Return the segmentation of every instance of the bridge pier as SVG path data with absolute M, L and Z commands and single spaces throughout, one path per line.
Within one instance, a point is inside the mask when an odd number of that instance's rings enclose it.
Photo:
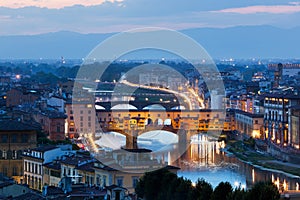
M 127 130 L 125 134 L 126 136 L 126 143 L 125 148 L 128 149 L 138 149 L 137 140 L 138 134 L 139 136 L 139 131 L 137 130 Z
M 179 129 L 177 133 L 178 135 L 178 139 L 179 143 L 184 144 L 190 144 L 191 140 L 191 137 L 196 134 L 198 134 L 198 130 L 190 130 L 180 129 L 180 131 Z

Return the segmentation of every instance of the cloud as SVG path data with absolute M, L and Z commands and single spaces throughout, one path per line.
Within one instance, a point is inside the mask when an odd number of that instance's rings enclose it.
M 290 2 L 290 5 L 273 5 L 265 6 L 267 5 L 250 6 L 246 7 L 232 8 L 224 9 L 216 11 L 212 11 L 212 12 L 223 13 L 230 13 L 247 14 L 262 13 L 281 14 L 288 14 L 300 12 L 300 7 L 299 2 Z
M 84 0 L 27 0 L 19 1 L 20 8 L 14 8 L 2 7 L 11 1 L 3 0 L 0 4 L 0 35 L 12 35 L 35 34 L 60 31 L 73 31 L 82 33 L 111 32 L 125 31 L 132 28 L 138 28 L 147 26 L 162 27 L 174 29 L 178 30 L 182 29 L 206 27 L 229 27 L 243 25 L 267 25 L 291 27 L 300 26 L 299 16 L 299 12 L 280 14 L 269 12 L 263 12 L 253 15 L 254 9 L 256 13 L 259 8 L 269 8 L 277 7 L 268 0 L 253 0 L 245 1 L 227 0 L 226 3 L 218 0 L 192 0 L 188 2 L 180 0 Z M 286 0 L 275 1 L 286 6 L 299 9 L 296 2 L 291 2 L 287 4 Z M 51 8 L 50 4 L 60 1 L 60 8 Z M 12 4 L 17 5 L 17 0 L 12 0 Z M 100 4 L 93 6 L 86 6 L 93 3 Z M 245 14 L 244 9 L 248 10 L 249 14 Z M 45 7 L 46 3 L 48 7 Z
M 106 2 L 116 3 L 120 3 L 123 1 L 121 0 L 84 0 L 86 1 L 78 0 L 21 0 L 23 1 L 17 0 L 2 0 L 0 5 L 3 7 L 14 8 L 21 8 L 33 6 L 35 7 L 46 8 L 55 9 L 59 9 L 76 5 L 91 6 L 100 5 Z

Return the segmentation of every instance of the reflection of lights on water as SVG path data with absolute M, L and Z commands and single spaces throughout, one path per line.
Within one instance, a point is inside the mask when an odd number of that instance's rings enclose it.
M 252 181 L 254 184 L 255 180 L 255 171 L 253 167 L 252 172 Z M 272 177 L 273 177 L 273 176 L 272 175 Z
M 284 180 L 283 185 L 283 189 L 285 190 L 289 189 L 286 187 L 288 186 L 286 182 L 286 180 Z
M 274 181 L 274 183 L 280 191 L 280 182 L 278 176 L 276 181 Z
M 273 184 L 274 182 L 274 175 L 272 173 L 271 180 Z
M 299 183 L 296 183 L 296 191 L 299 191 Z

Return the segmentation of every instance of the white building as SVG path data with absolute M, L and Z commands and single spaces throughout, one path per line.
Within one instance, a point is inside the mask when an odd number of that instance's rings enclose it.
M 60 147 L 49 145 L 47 146 L 43 146 L 28 150 L 23 152 L 24 177 L 24 183 L 29 185 L 30 188 L 42 191 L 43 181 L 43 165 L 47 163 L 51 162 L 57 158 L 70 153 L 72 148 L 71 145 L 65 146 Z

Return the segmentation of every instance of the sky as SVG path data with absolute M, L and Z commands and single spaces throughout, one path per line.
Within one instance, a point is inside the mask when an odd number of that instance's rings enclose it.
M 218 0 L 83 0 L 0 0 L 0 35 L 28 35 L 61 31 L 72 31 L 82 33 L 103 33 L 125 31 L 129 29 L 148 26 L 168 28 L 178 30 L 193 28 L 211 27 L 218 28 L 253 25 L 269 25 L 286 29 L 300 26 L 300 2 L 279 0 L 228 0 L 224 1 Z

